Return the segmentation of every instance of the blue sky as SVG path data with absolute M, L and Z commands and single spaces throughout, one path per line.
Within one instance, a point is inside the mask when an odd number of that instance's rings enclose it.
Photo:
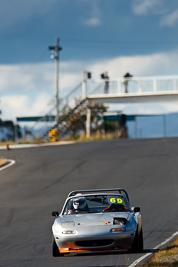
M 48 46 L 53 45 L 56 37 L 61 38 L 61 45 L 64 48 L 61 54 L 61 60 L 79 60 L 92 58 L 99 59 L 116 57 L 126 55 L 141 55 L 159 52 L 169 51 L 178 48 L 178 38 L 176 34 L 178 22 L 178 7 L 177 0 L 83 0 L 29 0 L 0 0 L 1 7 L 0 11 L 1 23 L 0 29 L 1 43 L 1 63 L 4 64 L 48 61 Z
M 99 78 L 101 72 L 108 70 L 111 78 L 121 78 L 128 70 L 136 76 L 173 75 L 178 75 L 178 0 L 54 0 L 0 0 L 0 106 L 2 113 L 2 119 L 14 119 L 18 116 L 28 116 L 43 115 L 50 108 L 49 103 L 55 96 L 55 64 L 50 58 L 49 45 L 55 45 L 56 36 L 60 38 L 60 45 L 63 49 L 60 53 L 60 90 L 64 92 L 73 88 L 82 78 L 82 71 L 86 69 L 92 72 L 94 77 Z M 172 107 L 172 112 L 177 109 Z

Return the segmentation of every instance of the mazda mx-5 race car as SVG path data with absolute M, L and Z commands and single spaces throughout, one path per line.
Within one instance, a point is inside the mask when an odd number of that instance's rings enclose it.
M 143 250 L 143 239 L 141 215 L 139 207 L 131 207 L 128 194 L 125 189 L 117 188 L 112 189 L 84 190 L 71 191 L 68 196 L 61 212 L 53 211 L 52 215 L 56 217 L 52 227 L 53 237 L 52 252 L 54 257 L 62 256 L 66 253 L 113 251 L 122 250 L 127 250 L 135 252 L 139 252 Z

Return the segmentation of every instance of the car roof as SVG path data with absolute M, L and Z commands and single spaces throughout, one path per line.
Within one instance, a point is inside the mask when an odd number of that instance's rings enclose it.
M 95 195 L 97 194 L 98 195 L 103 195 L 103 193 L 107 193 L 109 195 L 113 195 L 113 193 L 116 195 L 122 195 L 126 197 L 129 203 L 129 198 L 128 194 L 126 190 L 121 188 L 113 188 L 111 189 L 97 189 L 81 190 L 76 190 L 69 193 L 68 198 L 79 196 L 79 194 L 84 195 L 93 195 L 91 194 Z M 88 194 L 89 192 L 90 194 Z

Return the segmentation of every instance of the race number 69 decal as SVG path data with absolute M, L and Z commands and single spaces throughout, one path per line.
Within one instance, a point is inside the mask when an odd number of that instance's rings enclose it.
M 121 198 L 110 198 L 110 202 L 113 203 L 115 203 L 118 204 L 116 203 L 121 204 L 123 202 Z

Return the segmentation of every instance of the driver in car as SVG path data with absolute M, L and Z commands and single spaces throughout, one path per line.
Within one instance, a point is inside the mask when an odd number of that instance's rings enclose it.
M 88 212 L 88 206 L 86 200 L 86 198 L 84 197 L 81 197 L 73 199 L 73 209 L 69 209 L 67 213 L 68 214 L 75 213 Z

